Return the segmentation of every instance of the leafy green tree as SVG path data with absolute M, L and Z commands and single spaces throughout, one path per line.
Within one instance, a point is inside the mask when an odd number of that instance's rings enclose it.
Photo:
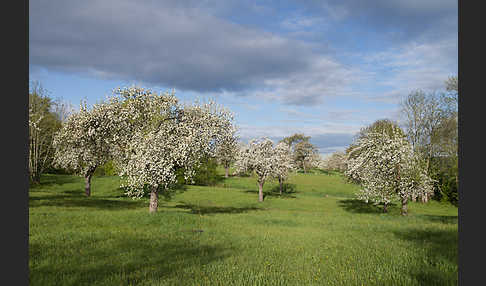
M 317 147 L 316 147 L 308 141 L 307 140 L 296 143 L 294 149 L 294 159 L 297 165 L 303 168 L 304 172 L 305 174 L 307 169 L 307 168 L 312 166 L 313 160 L 316 156 L 318 151 Z
M 280 142 L 286 143 L 287 144 L 289 148 L 293 148 L 295 144 L 304 141 L 310 141 L 308 140 L 312 137 L 308 136 L 306 136 L 302 133 L 297 133 L 290 136 L 283 138 Z
M 201 159 L 201 164 L 195 168 L 195 174 L 193 180 L 195 185 L 212 186 L 216 184 L 218 180 L 217 163 L 217 159 L 207 156 Z
M 291 151 L 294 159 L 294 165 L 299 167 L 303 169 L 305 174 L 307 169 L 313 166 L 315 162 L 318 157 L 317 149 L 314 145 L 309 142 L 311 137 L 310 136 L 306 136 L 302 133 L 297 133 L 290 136 L 283 138 L 280 142 L 287 144 Z

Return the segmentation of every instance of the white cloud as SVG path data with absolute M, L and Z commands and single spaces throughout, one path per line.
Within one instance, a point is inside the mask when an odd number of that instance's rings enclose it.
M 387 89 L 387 91 L 369 96 L 368 100 L 392 103 L 398 103 L 405 96 L 415 89 L 422 89 L 429 92 L 444 90 L 444 82 L 448 77 L 457 73 L 457 37 L 453 36 L 438 42 L 428 42 L 418 43 L 414 41 L 403 45 L 398 48 L 389 49 L 383 52 L 368 55 L 365 60 L 369 67 L 382 67 L 382 72 L 377 73 L 375 80 L 376 85 Z

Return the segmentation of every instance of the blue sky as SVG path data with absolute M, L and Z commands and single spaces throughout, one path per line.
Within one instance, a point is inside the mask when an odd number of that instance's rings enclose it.
M 161 92 L 174 88 L 179 99 L 188 100 L 212 98 L 233 110 L 242 140 L 263 136 L 276 140 L 297 132 L 307 134 L 323 155 L 346 148 L 358 130 L 376 120 L 385 118 L 400 120 L 398 103 L 412 90 L 441 91 L 448 76 L 457 75 L 458 60 L 457 1 L 441 0 L 391 0 L 361 1 L 357 0 L 303 1 L 101 1 L 92 0 L 73 2 L 69 1 L 46 0 L 29 3 L 29 46 L 30 80 L 39 80 L 53 98 L 61 98 L 77 106 L 82 98 L 91 104 L 103 99 L 116 87 L 138 84 Z

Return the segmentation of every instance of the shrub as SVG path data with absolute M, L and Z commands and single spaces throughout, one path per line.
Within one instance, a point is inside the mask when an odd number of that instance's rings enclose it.
M 214 158 L 204 158 L 200 167 L 195 170 L 196 174 L 193 179 L 194 179 L 194 184 L 197 185 L 209 186 L 213 186 L 219 181 L 220 177 L 217 172 L 217 165 L 218 167 L 217 160 Z

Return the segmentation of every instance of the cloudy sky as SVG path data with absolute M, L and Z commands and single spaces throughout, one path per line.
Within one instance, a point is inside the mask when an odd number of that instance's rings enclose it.
M 30 80 L 39 80 L 53 98 L 61 98 L 77 106 L 82 98 L 91 104 L 104 99 L 116 87 L 137 84 L 162 92 L 174 88 L 177 97 L 184 101 L 214 99 L 234 111 L 242 140 L 263 136 L 277 140 L 297 132 L 307 134 L 323 155 L 346 148 L 358 130 L 378 119 L 399 119 L 398 104 L 411 90 L 442 91 L 447 77 L 458 74 L 458 15 L 457 0 L 385 0 L 363 1 L 358 0 L 300 1 L 159 1 L 93 0 L 77 1 L 39 0 L 29 3 L 29 50 Z

